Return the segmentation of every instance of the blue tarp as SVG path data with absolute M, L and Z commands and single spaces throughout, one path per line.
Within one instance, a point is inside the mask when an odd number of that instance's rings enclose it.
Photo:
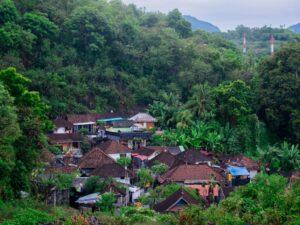
M 124 120 L 125 119 L 121 117 L 117 117 L 115 118 L 109 118 L 96 120 L 99 122 L 111 122 Z
M 244 167 L 230 166 L 227 167 L 228 173 L 229 171 L 232 175 L 233 176 L 249 176 L 250 174 L 248 170 Z

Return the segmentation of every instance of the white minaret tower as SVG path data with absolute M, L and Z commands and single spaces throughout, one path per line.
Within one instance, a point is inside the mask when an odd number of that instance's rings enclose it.
M 275 39 L 273 35 L 271 35 L 270 42 L 270 50 L 271 56 L 274 55 L 274 47 Z
M 247 48 L 246 37 L 246 33 L 244 33 L 243 36 L 243 53 L 246 54 L 247 52 Z

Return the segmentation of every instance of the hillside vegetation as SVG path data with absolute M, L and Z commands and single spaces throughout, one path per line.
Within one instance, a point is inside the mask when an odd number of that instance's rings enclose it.
M 30 207 L 22 206 L 16 214 L 12 213 L 22 190 L 30 193 L 32 181 L 41 169 L 39 157 L 42 151 L 49 147 L 45 134 L 52 129 L 51 119 L 70 113 L 107 112 L 111 110 L 125 112 L 138 108 L 147 109 L 158 121 L 156 125 L 164 129 L 164 135 L 153 137 L 151 145 L 182 145 L 188 148 L 203 148 L 216 153 L 244 154 L 260 161 L 269 168 L 270 173 L 289 173 L 300 168 L 300 78 L 300 50 L 299 35 L 286 30 L 268 28 L 252 29 L 241 26 L 234 31 L 220 34 L 211 34 L 200 30 L 193 32 L 190 25 L 176 9 L 167 14 L 146 12 L 133 5 L 124 5 L 120 0 L 20 0 L 0 0 L 0 208 L 1 216 L 8 220 L 7 224 L 22 224 L 29 218 L 36 218 L 27 224 L 48 223 L 52 218 L 43 213 L 44 208 L 29 202 Z M 120 224 L 139 224 L 151 218 L 150 225 L 176 221 L 172 224 L 296 224 L 299 219 L 299 183 L 292 187 L 287 186 L 287 180 L 277 175 L 272 176 L 262 175 L 257 182 L 239 190 L 221 204 L 203 212 L 197 210 L 186 212 L 180 220 L 171 215 L 158 215 L 151 211 L 126 210 L 120 214 L 121 218 L 107 216 L 108 224 L 113 224 L 120 219 Z M 243 32 L 247 32 L 250 53 L 244 56 L 239 47 Z M 276 37 L 275 55 L 269 56 L 268 41 L 271 34 Z M 2 209 L 9 209 L 7 216 Z M 78 216 L 84 223 L 85 217 Z

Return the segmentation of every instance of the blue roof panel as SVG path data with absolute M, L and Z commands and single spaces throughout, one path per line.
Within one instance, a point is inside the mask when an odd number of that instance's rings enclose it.
M 230 166 L 228 166 L 227 169 L 233 176 L 249 176 L 250 174 L 248 170 L 244 167 Z

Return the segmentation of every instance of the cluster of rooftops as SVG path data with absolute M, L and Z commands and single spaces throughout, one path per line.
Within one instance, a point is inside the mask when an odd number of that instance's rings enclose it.
M 199 204 L 199 200 L 195 199 L 185 188 L 196 191 L 206 205 L 212 203 L 211 197 L 217 202 L 223 198 L 236 186 L 248 183 L 256 174 L 259 170 L 259 164 L 244 155 L 232 156 L 216 154 L 203 149 L 185 149 L 181 146 L 149 146 L 147 143 L 154 131 L 156 119 L 146 113 L 139 113 L 127 119 L 111 113 L 104 115 L 97 114 L 79 115 L 69 115 L 63 118 L 59 118 L 54 121 L 55 127 L 54 132 L 48 135 L 50 144 L 61 146 L 63 154 L 55 156 L 49 152 L 45 152 L 44 157 L 47 162 L 45 173 L 51 174 L 55 172 L 70 173 L 79 170 L 80 176 L 74 180 L 74 187 L 79 192 L 83 191 L 84 184 L 89 176 L 96 176 L 102 179 L 112 178 L 117 183 L 126 186 L 129 192 L 120 191 L 114 187 L 110 187 L 118 197 L 118 206 L 136 203 L 140 196 L 147 193 L 147 188 L 136 185 L 138 180 L 137 173 L 142 168 L 149 168 L 157 164 L 165 164 L 168 168 L 165 173 L 155 176 L 156 185 L 164 185 L 172 183 L 179 184 L 182 188 L 164 200 L 152 207 L 159 212 L 171 212 L 178 211 L 190 204 Z M 77 200 L 77 204 L 88 205 L 93 203 L 102 193 L 93 193 L 94 195 L 83 196 Z M 79 144 L 85 139 L 91 142 L 91 149 L 83 155 Z M 131 158 L 131 164 L 125 167 L 119 164 L 118 160 L 123 157 Z M 84 134 L 81 129 L 89 131 Z

